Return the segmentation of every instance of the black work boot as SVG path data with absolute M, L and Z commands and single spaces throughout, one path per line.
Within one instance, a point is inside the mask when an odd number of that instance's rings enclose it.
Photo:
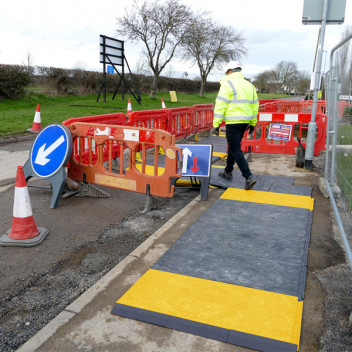
M 220 171 L 218 175 L 223 178 L 230 181 L 231 179 L 232 181 L 233 177 L 232 173 L 228 173 L 224 170 L 222 171 Z
M 254 176 L 250 176 L 246 179 L 245 186 L 245 190 L 249 190 L 253 188 L 253 187 L 256 183 L 257 181 L 252 177 Z

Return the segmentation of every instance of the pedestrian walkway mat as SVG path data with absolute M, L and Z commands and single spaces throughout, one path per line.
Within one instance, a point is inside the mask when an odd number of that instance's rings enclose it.
M 252 190 L 258 190 L 262 191 L 279 193 L 300 195 L 305 196 L 311 196 L 312 187 L 299 186 L 293 185 L 294 179 L 293 177 L 282 177 L 278 176 L 264 175 L 254 174 L 253 176 L 257 181 Z M 233 171 L 233 180 L 226 180 L 220 176 L 219 177 L 219 172 L 223 171 L 224 166 L 214 166 L 213 164 L 211 174 L 210 184 L 214 186 L 224 188 L 224 189 L 231 188 L 244 188 L 245 180 L 242 176 L 240 171 L 236 170 Z
M 274 352 L 297 351 L 299 346 L 308 249 L 312 219 L 313 199 L 309 196 L 300 194 L 309 194 L 312 190 L 300 188 L 292 193 L 269 192 L 228 188 L 206 213 L 190 226 L 172 247 L 117 301 L 112 313 L 185 332 L 257 350 Z M 293 187 L 293 180 L 271 177 L 266 179 L 285 187 Z

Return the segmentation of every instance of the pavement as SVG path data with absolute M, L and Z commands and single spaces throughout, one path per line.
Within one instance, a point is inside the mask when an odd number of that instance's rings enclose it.
M 135 320 L 112 315 L 111 311 L 118 299 L 149 269 L 153 266 L 180 237 L 191 226 L 220 198 L 224 191 L 220 189 L 210 189 L 208 201 L 201 201 L 199 196 L 180 211 L 103 277 L 67 307 L 35 335 L 20 347 L 17 351 L 143 351 L 190 351 L 194 352 L 201 351 L 250 351 L 245 348 Z M 315 204 L 312 228 L 312 243 L 321 241 L 322 236 L 330 236 L 330 227 L 323 229 L 325 218 L 331 214 L 329 203 L 318 190 L 319 171 L 310 172 L 294 167 L 294 156 L 270 155 L 259 155 L 254 154 L 250 165 L 253 172 L 265 175 L 289 176 L 294 178 L 297 185 L 312 187 Z M 316 277 L 312 274 L 320 264 L 321 269 L 336 264 L 330 257 L 334 253 L 328 253 L 329 243 L 327 243 L 323 255 L 319 248 L 310 249 L 311 257 L 308 261 L 308 271 L 300 350 L 309 352 L 318 351 L 321 337 L 324 333 L 322 325 L 323 319 L 324 292 L 318 287 L 314 287 Z M 29 156 L 22 150 L 16 150 L 15 142 L 7 151 L 0 151 L 0 192 L 13 184 L 16 167 L 24 163 Z M 321 265 L 325 255 L 329 264 Z M 29 140 L 25 147 L 31 144 Z

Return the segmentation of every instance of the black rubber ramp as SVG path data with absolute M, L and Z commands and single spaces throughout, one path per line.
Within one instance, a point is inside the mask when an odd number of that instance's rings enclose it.
M 313 199 L 309 196 L 311 190 L 302 187 L 295 189 L 292 179 L 285 180 L 271 176 L 262 181 L 280 192 L 269 192 L 258 190 L 247 191 L 229 187 L 207 212 L 185 232 L 177 242 L 117 301 L 112 313 L 186 332 L 262 351 L 297 351 L 299 344 L 308 248 L 310 236 L 313 206 Z M 285 188 L 290 189 L 290 193 L 282 193 Z

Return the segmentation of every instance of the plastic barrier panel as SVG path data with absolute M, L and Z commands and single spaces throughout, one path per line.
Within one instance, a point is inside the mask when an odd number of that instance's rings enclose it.
M 308 124 L 311 118 L 311 114 L 303 113 L 299 113 L 295 114 L 291 113 L 266 113 L 260 112 L 258 115 L 258 119 L 255 130 L 252 137 L 246 133 L 242 141 L 242 150 L 248 152 L 251 146 L 251 152 L 285 154 L 295 154 L 296 150 L 298 146 L 297 137 L 301 138 L 301 141 L 305 139 L 307 134 Z M 322 150 L 325 150 L 326 130 L 327 116 L 322 114 L 316 114 L 317 134 L 314 149 L 314 156 L 319 155 Z M 286 132 L 285 137 L 289 136 L 289 139 L 284 138 L 280 139 L 276 138 L 268 138 L 275 133 L 270 134 L 272 125 L 281 123 L 281 127 L 290 126 L 291 133 L 288 135 Z M 306 143 L 302 142 L 303 146 L 306 147 Z M 277 136 L 279 132 L 277 129 L 276 134 Z
M 180 108 L 172 108 L 168 110 L 170 114 L 170 118 L 169 123 L 170 123 L 168 131 L 178 139 L 187 137 L 192 134 L 192 107 L 182 107 Z
M 311 113 L 313 101 L 312 100 L 302 101 L 281 100 L 277 100 L 269 101 L 271 100 L 264 101 L 266 100 L 260 100 L 259 112 L 275 112 L 298 113 Z M 325 101 L 323 100 L 317 102 L 317 114 L 325 114 Z
M 110 114 L 90 116 L 71 118 L 63 122 L 63 125 L 67 126 L 68 125 L 77 122 L 93 123 L 97 123 L 113 125 L 126 125 L 126 115 L 122 113 L 114 113 Z
M 155 110 L 137 111 L 132 112 L 129 117 L 129 121 L 127 123 L 128 126 L 140 127 L 152 129 L 160 129 L 165 131 L 169 131 L 169 109 L 163 109 L 159 110 Z
M 126 115 L 122 113 L 114 113 L 110 114 L 71 118 L 63 122 L 63 125 L 67 126 L 74 123 L 78 122 L 93 123 L 99 123 L 113 125 L 126 125 Z M 87 164 L 88 164 L 88 150 L 91 150 L 91 156 L 93 161 L 96 162 L 97 158 L 96 150 L 94 140 L 90 147 L 88 138 L 81 138 L 80 140 L 76 139 L 73 144 L 73 152 L 77 160 L 80 149 L 81 151 L 81 162 Z M 120 152 L 120 148 L 114 144 L 113 149 L 116 158 L 118 157 Z M 108 150 L 104 148 L 103 152 L 104 160 L 106 161 L 108 157 Z
M 214 106 L 211 104 L 201 104 L 197 105 L 194 105 L 192 108 L 193 119 L 192 124 L 193 128 L 192 129 L 192 133 L 198 133 L 207 131 L 212 129 L 214 113 Z
M 181 178 L 181 172 L 179 162 L 182 158 L 182 149 L 175 146 L 175 137 L 166 131 L 149 129 L 137 127 L 96 124 L 78 122 L 67 126 L 71 133 L 73 141 L 77 140 L 79 145 L 82 139 L 88 139 L 88 160 L 84 160 L 82 152 L 83 148 L 79 148 L 78 155 L 72 152 L 68 176 L 74 180 L 142 193 L 150 192 L 150 195 L 162 197 L 173 197 L 175 187 L 170 185 L 172 178 Z M 146 151 L 149 144 L 154 146 L 154 174 L 147 172 L 146 157 Z M 163 148 L 165 152 L 165 163 L 163 173 L 159 174 L 159 163 L 158 156 L 159 148 Z M 142 162 L 138 168 L 136 164 L 136 153 L 137 149 L 142 151 Z M 119 149 L 120 157 L 116 160 L 114 154 L 114 147 Z M 108 161 L 104 162 L 104 149 L 108 150 Z M 93 144 L 95 147 L 96 161 L 93 157 Z M 117 163 L 118 167 L 113 169 L 113 160 Z M 126 147 L 128 153 L 123 152 Z

